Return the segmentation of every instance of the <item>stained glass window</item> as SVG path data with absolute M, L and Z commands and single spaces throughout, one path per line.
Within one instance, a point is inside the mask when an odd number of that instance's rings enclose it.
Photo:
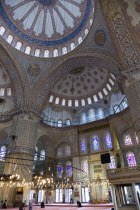
M 97 135 L 95 136 L 93 136 L 92 142 L 92 146 L 93 150 L 96 150 L 94 151 L 99 150 L 99 139 Z
M 71 154 L 71 149 L 69 145 L 65 145 L 65 154 L 66 156 L 70 156 Z
M 45 150 L 42 150 L 40 153 L 40 160 L 45 160 Z
M 129 152 L 126 153 L 126 156 L 129 168 L 130 167 L 137 166 L 135 157 L 134 153 L 129 151 Z
M 124 135 L 124 142 L 126 146 L 128 145 L 132 145 L 132 140 L 130 135 L 128 134 L 126 135 Z
M 86 160 L 82 160 L 81 165 L 81 169 L 87 173 L 88 175 L 88 161 Z
M 106 132 L 105 135 L 105 141 L 107 148 L 112 148 L 112 142 L 111 137 L 109 132 Z
M 109 165 L 110 167 L 110 169 L 112 169 L 116 168 L 115 158 L 114 155 L 111 155 L 110 157 L 110 161 L 111 161 Z
M 57 165 L 57 178 L 62 178 L 63 170 L 62 163 L 59 162 Z
M 135 133 L 136 144 L 137 143 L 139 143 L 139 140 L 137 134 Z
M 66 161 L 66 176 L 68 177 L 72 177 L 72 164 L 69 160 L 67 163 Z
M 86 151 L 86 143 L 84 138 L 82 138 L 81 141 L 81 152 L 85 153 Z
M 39 148 L 35 147 L 35 154 L 34 159 L 36 162 L 37 159 L 37 155 L 38 149 Z
M 6 154 L 6 147 L 4 146 L 3 145 L 0 149 L 0 161 L 4 161 L 4 158 Z

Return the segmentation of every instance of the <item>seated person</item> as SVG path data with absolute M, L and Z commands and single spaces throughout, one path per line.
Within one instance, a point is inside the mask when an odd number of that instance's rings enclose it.
M 82 207 L 81 202 L 77 200 L 77 207 Z

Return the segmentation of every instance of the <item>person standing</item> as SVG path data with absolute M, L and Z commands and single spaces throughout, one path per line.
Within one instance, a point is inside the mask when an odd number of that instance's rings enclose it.
M 6 199 L 3 203 L 2 208 L 5 209 L 7 208 L 7 201 Z
M 0 209 L 2 209 L 3 203 L 3 201 L 1 201 L 0 204 Z
M 32 210 L 32 203 L 33 202 L 29 201 L 29 210 Z

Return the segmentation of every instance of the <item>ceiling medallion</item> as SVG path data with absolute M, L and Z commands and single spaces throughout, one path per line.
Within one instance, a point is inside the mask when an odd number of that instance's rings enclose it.
M 57 0 L 38 0 L 42 5 L 47 6 L 51 6 L 55 4 Z

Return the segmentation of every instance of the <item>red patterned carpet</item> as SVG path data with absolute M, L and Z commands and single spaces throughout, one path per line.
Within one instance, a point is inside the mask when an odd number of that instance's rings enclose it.
M 93 204 L 87 205 L 89 204 L 84 205 L 84 204 L 82 205 L 81 210 L 111 210 L 111 209 L 113 206 L 113 204 Z M 45 209 L 48 210 L 79 210 L 80 208 L 76 207 L 76 205 L 69 205 L 65 204 L 61 205 L 63 204 L 58 205 L 52 204 L 50 205 L 45 205 Z M 41 209 L 40 206 L 33 206 L 32 210 L 37 210 Z M 18 210 L 18 208 L 7 208 L 10 210 Z M 28 210 L 29 208 L 30 207 L 26 207 L 25 210 Z

